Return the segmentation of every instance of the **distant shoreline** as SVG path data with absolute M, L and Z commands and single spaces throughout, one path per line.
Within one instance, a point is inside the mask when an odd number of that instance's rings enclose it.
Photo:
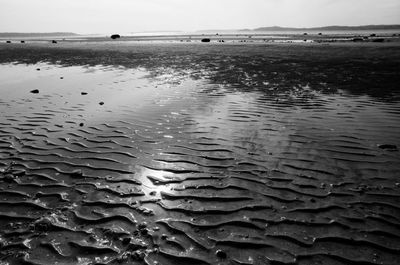
M 216 33 L 208 32 L 208 33 L 164 35 L 121 35 L 119 39 L 112 40 L 109 35 L 82 35 L 60 36 L 33 36 L 23 37 L 19 36 L 9 37 L 2 37 L 0 34 L 0 42 L 9 45 L 20 43 L 24 45 L 39 43 L 43 44 L 48 43 L 52 45 L 60 45 L 63 43 L 77 44 L 81 43 L 102 43 L 131 45 L 135 43 L 200 43 L 204 39 L 208 40 L 212 43 L 231 44 L 240 43 L 246 44 L 255 43 L 308 43 L 380 43 L 377 45 L 382 45 L 382 43 L 396 45 L 400 45 L 400 30 L 393 30 L 361 31 L 356 32 L 352 31 L 341 31 L 321 32 L 317 31 L 299 32 L 252 32 Z
M 309 32 L 322 31 L 328 32 L 341 31 L 345 32 L 360 31 L 374 31 L 397 30 L 400 32 L 400 25 L 394 24 L 390 25 L 372 25 L 350 26 L 336 26 L 338 25 L 319 27 L 304 27 L 300 28 L 294 27 L 282 27 L 278 26 L 262 27 L 251 29 L 207 29 L 191 31 L 147 31 L 123 33 L 122 35 L 145 35 L 149 36 L 172 35 L 168 33 L 173 33 L 173 35 L 192 35 L 206 33 L 219 33 L 223 34 L 235 32 L 241 33 L 248 32 L 252 32 L 256 34 L 263 32 L 303 32 L 311 31 Z M 0 32 L 0 38 L 13 37 L 73 37 L 93 35 L 108 35 L 112 33 L 90 33 L 86 34 L 70 32 Z M 115 33 L 121 34 L 117 28 Z M 165 34 L 161 33 L 165 32 Z

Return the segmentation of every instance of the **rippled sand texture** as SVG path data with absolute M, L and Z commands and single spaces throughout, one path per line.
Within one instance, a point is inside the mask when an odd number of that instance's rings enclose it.
M 0 67 L 0 264 L 288 264 L 400 264 L 400 152 L 400 108 L 397 78 L 398 61 L 381 61 L 379 55 L 369 64 L 358 65 L 356 59 L 340 60 L 328 69 L 292 60 L 279 61 L 278 54 L 274 54 L 276 73 L 249 65 L 267 64 L 267 58 L 258 56 L 218 55 L 230 63 L 223 65 L 208 59 L 207 51 L 192 60 L 198 66 L 181 64 L 154 62 L 127 67 L 105 66 L 106 57 L 98 59 L 102 66 L 90 66 L 80 51 L 58 50 L 61 59 L 58 65 L 40 62 L 53 60 L 56 56 L 44 48 L 34 60 L 26 54 L 27 50 L 8 56 Z M 76 55 L 75 64 L 63 62 L 69 57 L 63 54 Z M 10 63 L 19 57 L 26 56 L 26 64 Z M 297 74 L 313 68 L 316 75 Z M 237 75 L 228 76 L 230 66 Z M 343 79 L 335 82 L 333 77 L 341 75 Z M 30 93 L 37 88 L 40 93 Z

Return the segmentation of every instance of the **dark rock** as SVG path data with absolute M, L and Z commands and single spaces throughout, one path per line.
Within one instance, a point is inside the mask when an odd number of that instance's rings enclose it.
M 141 235 L 147 235 L 149 233 L 149 229 L 145 228 L 140 230 Z
M 386 40 L 382 38 L 377 38 L 379 39 L 373 39 L 372 42 L 383 42 Z
M 131 242 L 131 239 L 127 237 L 126 237 L 122 239 L 122 244 L 127 245 Z
M 7 174 L 3 177 L 4 181 L 9 182 L 13 182 L 15 178 L 12 174 Z
M 33 224 L 33 229 L 35 232 L 44 233 L 49 232 L 51 229 L 52 225 L 51 221 L 47 218 L 42 218 L 38 220 Z
M 132 259 L 136 261 L 143 261 L 145 257 L 145 253 L 144 253 L 141 251 L 136 251 L 132 253 Z
M 85 92 L 81 92 L 81 95 L 87 95 L 89 93 Z
M 22 40 L 22 41 L 19 42 L 24 43 L 26 42 Z
M 216 253 L 216 255 L 218 258 L 225 259 L 227 258 L 227 254 L 223 251 L 221 250 L 217 250 Z
M 147 223 L 145 222 L 141 223 L 138 225 L 139 230 L 140 229 L 143 229 L 147 227 Z
M 112 36 L 111 34 L 111 39 L 117 39 L 121 37 L 119 34 L 113 34 Z
M 208 42 L 212 41 L 208 38 L 205 38 L 200 41 L 202 42 Z
M 35 70 L 39 71 L 42 69 L 38 68 Z
M 303 35 L 308 35 L 308 33 L 303 33 Z
M 318 33 L 318 35 L 322 35 L 322 33 Z
M 31 90 L 30 93 L 37 94 L 39 93 L 39 90 L 37 89 L 33 89 L 35 90 Z
M 370 37 L 376 37 L 376 34 L 370 34 Z
M 362 42 L 363 40 L 363 38 L 353 38 L 352 41 L 355 42 Z
M 104 105 L 104 102 L 99 102 L 99 105 Z
M 383 145 L 378 145 L 379 148 L 384 150 L 393 151 L 398 151 L 398 147 L 396 145 L 388 144 L 381 144 Z
M 122 263 L 126 264 L 128 261 L 130 256 L 129 253 L 124 253 L 124 254 L 117 258 L 116 260 L 118 263 Z
M 52 40 L 52 43 L 56 44 L 58 42 L 56 40 Z
M 6 41 L 6 43 L 11 43 L 11 41 Z
M 80 123 L 79 125 L 80 127 L 84 126 L 84 123 Z
M 64 79 L 64 77 L 60 77 L 60 79 Z

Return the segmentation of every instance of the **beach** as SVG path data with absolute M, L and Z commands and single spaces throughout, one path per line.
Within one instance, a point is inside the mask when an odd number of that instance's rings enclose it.
M 303 41 L 304 35 L 291 42 L 267 41 L 262 38 L 252 42 L 234 38 L 222 43 L 219 37 L 212 36 L 211 43 L 200 43 L 201 36 L 188 42 L 182 38 L 101 40 L 97 39 L 40 41 L 0 43 L 0 264 L 305 264 L 400 264 L 400 179 L 400 43 L 397 37 L 381 43 L 371 41 L 353 42 L 354 36 L 347 37 L 346 41 Z

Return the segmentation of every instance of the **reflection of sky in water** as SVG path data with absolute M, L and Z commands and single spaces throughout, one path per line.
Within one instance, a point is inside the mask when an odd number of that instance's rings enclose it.
M 25 192 L 22 182 L 33 183 L 38 190 L 55 189 L 54 184 L 61 184 L 62 197 L 25 196 L 26 202 L 62 207 L 65 202 L 56 198 L 65 198 L 69 200 L 66 213 L 53 210 L 52 215 L 66 218 L 65 225 L 75 227 L 91 226 L 91 234 L 78 234 L 73 228 L 67 232 L 74 241 L 85 242 L 85 246 L 97 247 L 107 240 L 112 248 L 117 247 L 124 251 L 129 248 L 100 228 L 126 230 L 130 241 L 135 230 L 134 239 L 147 240 L 146 244 L 161 246 L 169 252 L 167 241 L 177 239 L 178 253 L 211 255 L 210 264 L 215 264 L 215 251 L 204 248 L 191 247 L 200 242 L 211 248 L 230 239 L 234 244 L 259 243 L 261 247 L 271 237 L 259 239 L 260 231 L 274 233 L 273 229 L 278 226 L 296 236 L 297 230 L 286 226 L 303 219 L 302 223 L 312 230 L 315 218 L 331 226 L 332 212 L 356 218 L 362 209 L 347 207 L 348 199 L 335 191 L 354 194 L 353 200 L 359 203 L 360 197 L 357 188 L 369 180 L 378 177 L 385 180 L 387 187 L 395 187 L 388 180 L 395 179 L 399 173 L 398 153 L 380 149 L 377 144 L 388 143 L 400 146 L 398 132 L 400 128 L 399 103 L 382 102 L 367 96 L 352 96 L 342 92 L 328 95 L 311 91 L 310 86 L 298 87 L 277 95 L 272 91 L 242 89 L 239 84 L 233 88 L 210 84 L 205 80 L 185 80 L 182 76 L 175 83 L 174 74 L 164 70 L 166 74 L 152 79 L 146 71 L 104 67 L 61 67 L 44 64 L 32 65 L 0 65 L 0 101 L 1 149 L 5 146 L 4 154 L 0 152 L 1 166 L 13 161 L 28 174 L 19 174 L 17 182 L 0 182 L 11 190 L 16 187 Z M 41 256 L 42 242 L 52 242 L 51 233 L 30 240 L 35 244 L 32 251 Z M 250 249 L 242 255 L 247 260 L 263 252 L 262 248 Z M 150 242 L 149 233 L 173 235 L 162 240 Z M 30 94 L 31 89 L 40 89 L 40 94 Z M 136 231 L 140 224 L 148 230 Z M 294 211 L 302 211 L 299 215 L 292 216 Z M 288 245 L 285 237 L 281 244 Z
M 343 93 L 327 95 L 316 93 L 310 98 L 297 97 L 291 94 L 279 96 L 268 96 L 268 92 L 236 92 L 226 94 L 206 100 L 207 104 L 199 106 L 193 115 L 194 124 L 192 132 L 202 132 L 192 136 L 198 139 L 208 139 L 207 143 L 215 143 L 233 151 L 239 165 L 241 161 L 261 161 L 268 170 L 281 168 L 289 160 L 303 160 L 306 165 L 308 161 L 316 161 L 320 159 L 330 161 L 326 167 L 330 167 L 336 163 L 340 156 L 332 153 L 338 143 L 342 141 L 345 146 L 347 139 L 356 141 L 360 148 L 364 148 L 376 155 L 383 151 L 376 147 L 380 144 L 388 142 L 396 145 L 400 145 L 400 139 L 398 135 L 400 120 L 391 110 L 399 107 L 397 102 L 389 105 L 385 102 L 380 102 L 368 96 L 351 96 Z M 349 162 L 340 162 L 354 165 L 349 158 Z

